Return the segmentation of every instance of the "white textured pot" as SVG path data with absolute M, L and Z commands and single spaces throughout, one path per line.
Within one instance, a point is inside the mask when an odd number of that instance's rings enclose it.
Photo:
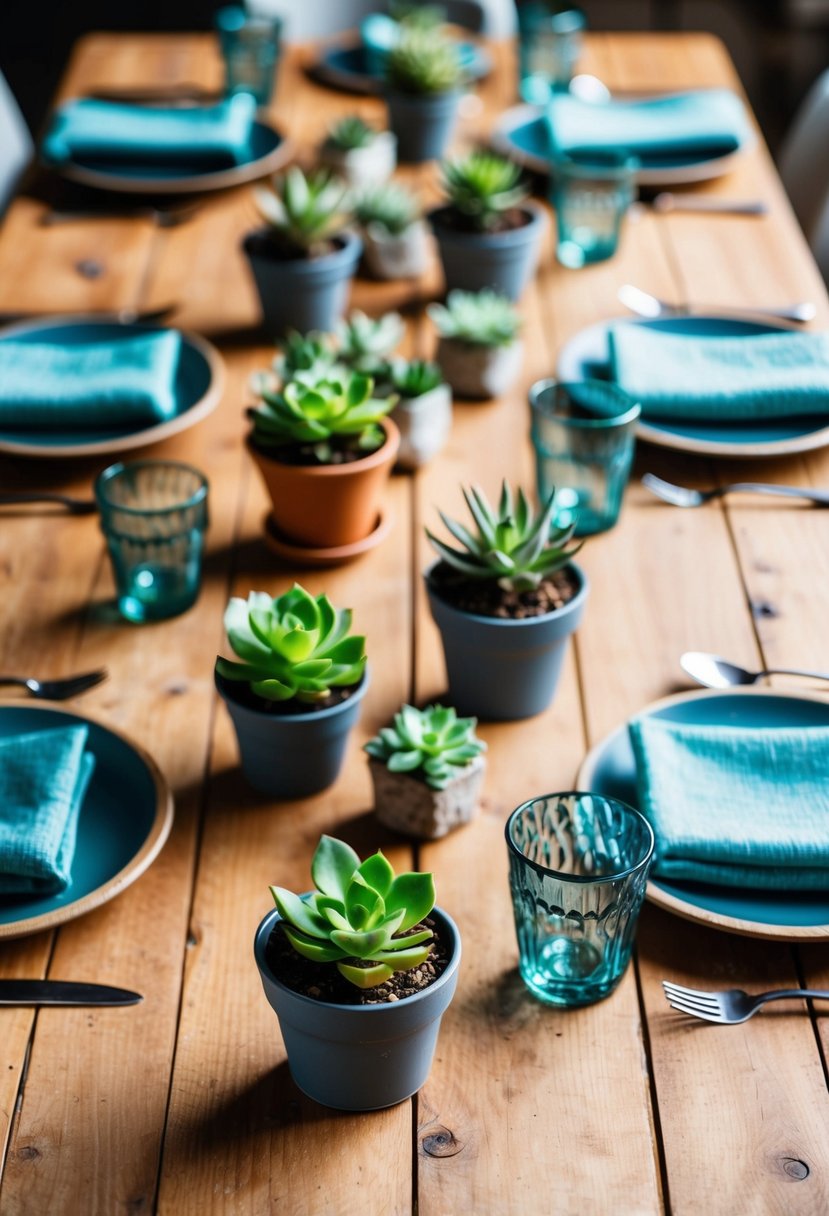
M 385 763 L 373 758 L 369 762 L 374 789 L 376 816 L 383 824 L 399 832 L 424 839 L 437 839 L 471 820 L 477 811 L 486 765 L 484 757 L 479 754 L 442 790 L 434 789 L 410 774 L 390 772 Z
M 396 464 L 405 469 L 416 469 L 428 462 L 444 445 L 451 429 L 452 417 L 452 394 L 448 384 L 441 384 L 434 389 L 415 398 L 401 398 L 390 415 L 400 431 L 401 439 Z
M 319 151 L 320 164 L 327 167 L 347 181 L 350 186 L 357 188 L 384 184 L 393 174 L 396 164 L 397 139 L 391 131 L 381 131 L 376 134 L 368 146 L 349 150 L 343 150 L 326 143 L 322 144 Z
M 419 277 L 425 272 L 428 262 L 430 243 L 430 235 L 424 221 L 417 221 L 399 235 L 390 234 L 386 228 L 376 223 L 369 224 L 362 232 L 364 243 L 364 259 L 369 272 L 378 279 L 388 280 Z
M 507 346 L 487 346 L 465 342 L 452 338 L 440 337 L 436 357 L 445 379 L 457 396 L 478 399 L 499 397 L 508 391 L 520 372 L 523 353 L 523 343 L 517 339 Z

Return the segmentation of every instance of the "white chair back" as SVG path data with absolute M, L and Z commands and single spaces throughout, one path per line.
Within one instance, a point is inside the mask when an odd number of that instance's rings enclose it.
M 0 74 L 0 215 L 4 212 L 13 194 L 20 176 L 32 157 L 33 147 L 31 136 L 15 99 L 1 72 Z
M 798 110 L 787 135 L 779 159 L 779 168 L 783 182 L 799 221 L 819 262 L 819 245 L 823 246 L 823 262 L 821 269 L 825 278 L 829 278 L 829 68 L 816 81 Z

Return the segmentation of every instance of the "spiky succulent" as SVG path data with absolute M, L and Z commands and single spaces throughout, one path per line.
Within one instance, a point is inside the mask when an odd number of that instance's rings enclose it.
M 401 359 L 392 361 L 389 378 L 393 388 L 401 398 L 414 399 L 434 390 L 444 382 L 441 367 L 435 363 L 419 359 L 409 361 Z
M 331 127 L 326 142 L 330 146 L 343 151 L 351 151 L 368 147 L 373 141 L 377 134 L 376 130 L 358 115 L 349 115 L 342 118 Z
M 462 67 L 456 44 L 435 30 L 413 29 L 404 25 L 402 35 L 394 46 L 389 50 L 386 62 L 386 76 L 389 87 L 396 92 L 414 95 L 431 95 L 450 92 L 460 88 L 463 78 Z
M 441 167 L 441 184 L 451 207 L 473 229 L 485 231 L 496 225 L 502 215 L 522 202 L 527 197 L 527 190 L 521 180 L 521 168 L 514 163 L 496 154 L 482 150 L 475 150 L 465 156 L 444 161 Z
M 555 510 L 555 490 L 537 513 L 530 505 L 522 488 L 514 496 L 508 482 L 504 480 L 497 510 L 493 509 L 483 492 L 475 486 L 461 489 L 474 523 L 473 531 L 439 512 L 441 520 L 461 548 L 454 548 L 438 538 L 426 527 L 426 535 L 441 559 L 466 578 L 473 580 L 496 581 L 504 590 L 520 592 L 534 589 L 545 579 L 568 563 L 581 546 L 566 547 L 574 532 L 575 523 L 564 529 L 553 525 Z
M 350 636 L 352 614 L 350 609 L 335 609 L 325 595 L 313 597 L 297 583 L 292 589 L 276 598 L 261 592 L 251 592 L 246 600 L 232 597 L 225 612 L 224 624 L 232 650 L 243 662 L 217 658 L 216 667 L 218 674 L 228 680 L 246 682 L 255 694 L 269 701 L 285 701 L 293 698 L 305 702 L 317 702 L 327 697 L 331 688 L 353 686 L 361 681 L 366 663 L 364 636 Z
M 290 943 L 300 955 L 317 963 L 335 963 L 342 977 L 363 990 L 378 986 L 398 972 L 419 966 L 428 959 L 433 934 L 429 928 L 415 929 L 433 909 L 436 900 L 433 874 L 408 872 L 396 876 L 390 863 L 379 851 L 362 863 L 354 850 L 346 843 L 323 834 L 312 859 L 311 874 L 316 890 L 305 899 L 277 885 L 270 888 Z
M 318 170 L 306 176 L 297 166 L 292 166 L 282 179 L 275 179 L 270 187 L 257 187 L 254 197 L 259 211 L 271 227 L 274 235 L 281 243 L 300 254 L 308 255 L 325 248 L 342 230 L 350 219 L 350 203 L 347 185 L 324 170 Z
M 315 382 L 296 378 L 277 390 L 265 387 L 261 404 L 248 411 L 253 424 L 252 440 L 255 446 L 264 451 L 286 447 L 309 448 L 320 463 L 331 463 L 338 450 L 356 450 L 362 453 L 372 452 L 383 444 L 385 435 L 379 421 L 395 406 L 396 397 L 373 398 L 374 382 L 371 377 L 342 368 L 335 368 Z
M 367 189 L 355 200 L 354 215 L 361 227 L 366 228 L 377 225 L 384 229 L 392 236 L 400 235 L 420 218 L 421 208 L 418 199 L 404 187 L 392 182 Z
M 442 337 L 455 339 L 466 343 L 493 347 L 510 345 L 517 337 L 521 327 L 521 319 L 517 309 L 510 299 L 490 289 L 484 289 L 477 292 L 452 291 L 448 294 L 446 305 L 432 304 L 428 306 L 427 311 Z
M 458 718 L 454 708 L 433 705 L 421 710 L 405 704 L 394 718 L 394 725 L 380 730 L 377 736 L 364 745 L 364 749 L 370 756 L 385 763 L 391 772 L 404 772 L 420 775 L 431 788 L 444 789 L 458 773 L 486 749 L 486 744 L 474 734 L 477 720 L 473 718 Z
M 401 2 L 389 4 L 390 15 L 393 19 L 411 28 L 432 29 L 446 22 L 446 9 L 440 5 L 422 4 Z
M 348 318 L 340 321 L 336 330 L 339 360 L 352 370 L 376 377 L 387 375 L 389 358 L 404 336 L 405 328 L 401 315 L 395 312 L 387 313 L 375 319 L 358 310 L 354 310 Z

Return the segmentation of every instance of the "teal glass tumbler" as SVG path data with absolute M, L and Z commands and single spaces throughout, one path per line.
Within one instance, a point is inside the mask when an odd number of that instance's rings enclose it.
M 550 200 L 556 212 L 557 238 L 556 255 L 558 262 L 572 270 L 613 257 L 617 250 L 623 221 L 629 208 L 636 196 L 636 175 L 640 164 L 636 158 L 623 153 L 609 153 L 593 156 L 588 160 L 557 156 L 552 165 Z
M 586 1006 L 609 996 L 618 985 L 629 963 L 654 848 L 654 834 L 644 816 L 621 801 L 586 792 L 566 792 L 543 795 L 520 805 L 510 816 L 506 825 L 510 884 L 519 951 L 519 971 L 529 991 L 544 1003 L 566 1007 Z
M 274 87 L 281 46 L 282 19 L 277 16 L 252 15 L 240 6 L 227 6 L 217 12 L 215 20 L 225 71 L 225 92 L 229 95 L 241 92 L 251 93 L 259 105 L 264 106 L 270 102 Z
M 112 465 L 99 475 L 94 486 L 103 530 L 114 573 L 119 611 L 129 622 L 144 623 L 180 615 L 195 603 L 200 589 L 204 536 L 208 523 L 207 502 L 209 484 L 202 473 L 186 464 L 170 461 L 137 461 Z
M 629 395 L 612 383 L 597 380 L 569 383 L 546 379 L 534 383 L 529 390 L 532 442 L 535 455 L 538 496 L 543 503 L 556 491 L 554 523 L 559 527 L 575 526 L 575 536 L 587 536 L 609 530 L 617 523 L 635 451 L 635 429 L 642 409 Z
M 522 99 L 530 104 L 544 105 L 553 93 L 568 90 L 582 51 L 586 19 L 582 10 L 571 8 L 561 9 L 540 0 L 533 0 L 518 7 L 520 72 L 519 93 Z

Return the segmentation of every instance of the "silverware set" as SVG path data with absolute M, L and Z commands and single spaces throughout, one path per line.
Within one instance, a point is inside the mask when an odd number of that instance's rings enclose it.
M 807 323 L 816 317 L 816 308 L 812 302 L 804 301 L 782 306 L 757 306 L 751 305 L 725 308 L 719 305 L 688 305 L 668 302 L 631 284 L 624 284 L 617 292 L 618 299 L 632 312 L 646 319 L 654 320 L 697 315 L 708 315 L 762 318 L 799 324 Z

